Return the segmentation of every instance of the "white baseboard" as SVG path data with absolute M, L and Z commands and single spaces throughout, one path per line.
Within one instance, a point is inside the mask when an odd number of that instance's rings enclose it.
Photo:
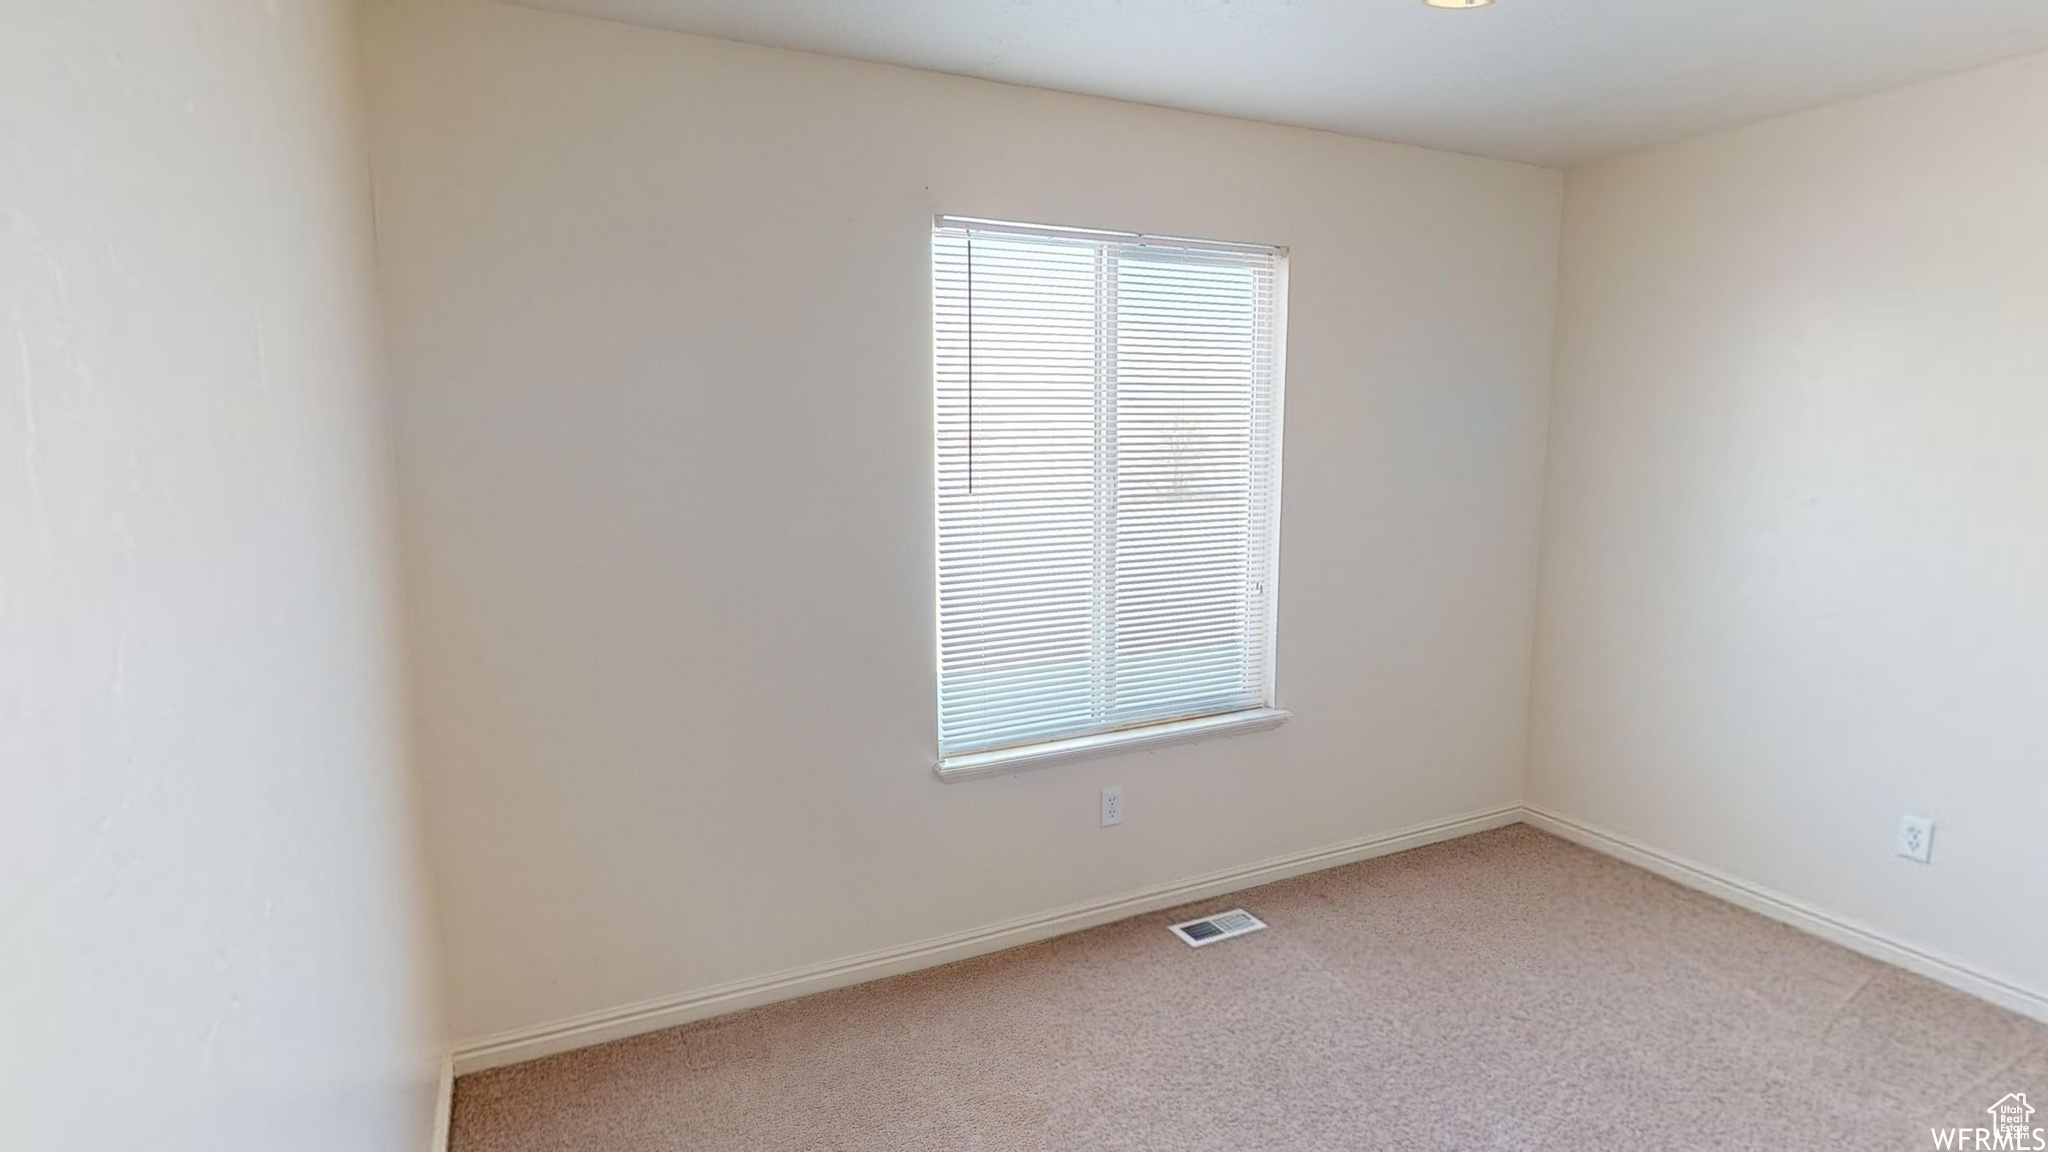
M 1805 902 L 1541 806 L 1524 805 L 1524 818 L 1530 825 L 1875 959 L 1913 972 L 2034 1019 L 2048 1023 L 2048 994 L 1983 970 L 1956 957 L 1903 941 L 1882 931 L 1826 911 Z
M 1511 804 L 1389 833 L 1286 856 L 938 938 L 461 1042 L 453 1050 L 452 1069 L 458 1075 L 523 1061 L 1023 945 L 1137 915 L 1520 822 L 1523 809 Z
M 429 1152 L 448 1152 L 451 1127 L 453 1091 L 455 1074 L 452 1054 L 442 1057 Z

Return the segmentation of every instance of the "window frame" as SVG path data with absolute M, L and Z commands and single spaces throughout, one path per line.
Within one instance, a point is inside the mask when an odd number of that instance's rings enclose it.
M 1264 596 L 1262 697 L 1255 704 L 1067 735 L 1054 735 L 940 755 L 934 767 L 942 780 L 957 781 L 1137 749 L 1273 728 L 1292 716 L 1279 705 L 1278 626 L 1289 251 L 1285 246 L 1224 242 L 1126 232 L 1017 223 L 943 214 L 933 218 L 931 288 L 934 485 L 934 528 L 932 551 L 934 566 L 934 699 L 941 708 L 945 682 L 943 621 L 940 606 L 943 585 L 940 573 L 944 443 L 938 415 L 945 395 L 939 356 L 941 317 L 935 240 L 946 229 L 1121 245 L 1130 248 L 1157 247 L 1175 252 L 1204 251 L 1268 256 L 1271 260 L 1272 313 L 1270 320 L 1269 448 L 1265 573 L 1271 590 Z M 933 725 L 943 749 L 943 722 Z

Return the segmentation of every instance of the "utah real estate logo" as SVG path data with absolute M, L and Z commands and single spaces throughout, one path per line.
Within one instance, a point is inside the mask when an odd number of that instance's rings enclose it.
M 1935 1148 L 1945 1150 L 1990 1150 L 2020 1152 L 2048 1152 L 2048 1130 L 2032 1127 L 2030 1118 L 2036 1109 L 2029 1105 L 2023 1093 L 2010 1093 L 1986 1110 L 1991 1116 L 1991 1127 L 1931 1129 Z

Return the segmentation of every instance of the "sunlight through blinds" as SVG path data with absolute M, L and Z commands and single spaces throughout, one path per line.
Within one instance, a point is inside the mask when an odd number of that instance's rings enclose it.
M 1004 225 L 942 217 L 933 233 L 941 752 L 950 755 L 1271 706 L 1277 558 L 1280 252 L 1274 248 Z

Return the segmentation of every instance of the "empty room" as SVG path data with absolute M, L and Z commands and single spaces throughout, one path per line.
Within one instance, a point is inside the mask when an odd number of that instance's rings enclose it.
M 0 1147 L 12 1152 L 570 1152 L 2048 1149 L 2048 2 L 1998 0 L 0 0 Z

